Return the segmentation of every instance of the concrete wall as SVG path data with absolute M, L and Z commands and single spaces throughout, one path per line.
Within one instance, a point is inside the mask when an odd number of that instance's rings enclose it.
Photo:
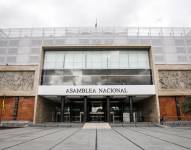
M 37 95 L 38 75 L 38 67 L 37 65 L 25 66 L 11 66 L 8 65 L 4 66 L 0 66 L 0 110 L 1 118 L 4 120 L 14 120 L 13 115 L 15 111 L 15 107 L 16 97 L 19 97 L 19 101 L 16 120 L 22 120 L 33 121 L 34 111 L 35 99 L 36 93 Z M 4 109 L 3 107 L 4 104 Z
M 35 96 L 36 94 L 38 79 L 38 66 L 0 66 L 0 96 Z
M 56 105 L 57 104 L 40 96 L 38 96 L 37 101 L 36 112 L 35 121 L 34 119 L 35 123 L 48 122 L 52 121 L 52 115 L 55 110 Z
M 155 65 L 156 75 L 156 79 L 155 77 L 157 88 L 157 92 L 159 97 L 160 109 L 160 118 L 165 118 L 166 121 L 174 121 L 179 119 L 184 120 L 191 120 L 191 117 L 189 111 L 188 113 L 184 113 L 181 109 L 183 104 L 185 100 L 185 96 L 191 96 L 191 65 L 166 65 L 162 64 L 160 65 Z M 178 99 L 180 107 L 180 116 L 182 116 L 178 118 L 177 113 L 176 99 Z
M 191 65 L 155 65 L 156 71 L 157 69 L 156 77 L 158 93 L 159 96 L 182 96 L 191 95 L 191 85 L 190 87 L 191 81 Z
M 156 96 L 152 96 L 150 97 L 140 101 L 139 103 L 138 101 L 138 105 L 139 111 L 140 109 L 143 113 L 144 119 L 144 121 L 149 122 L 158 122 L 159 120 L 159 116 L 157 108 L 158 106 L 157 107 L 158 103 L 157 102 L 158 100 Z

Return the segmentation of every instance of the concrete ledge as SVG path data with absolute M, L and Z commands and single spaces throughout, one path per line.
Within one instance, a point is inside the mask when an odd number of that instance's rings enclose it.
M 26 127 L 28 126 L 33 123 L 29 121 L 16 121 L 12 120 L 14 121 L 1 121 L 0 126 L 0 127 L 5 128 L 5 127 L 7 128 L 11 128 Z
M 163 125 L 171 127 L 191 127 L 191 121 L 167 121 L 163 123 Z

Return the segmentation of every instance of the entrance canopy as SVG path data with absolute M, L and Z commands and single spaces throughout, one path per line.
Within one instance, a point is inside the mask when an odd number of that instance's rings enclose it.
M 102 95 L 108 96 L 115 95 L 155 95 L 156 93 L 155 89 L 155 85 L 86 85 L 70 86 L 60 85 L 62 86 L 54 85 L 40 85 L 38 89 L 38 95 L 54 96 L 55 95 L 59 96 L 68 95 L 77 95 L 81 96 Z

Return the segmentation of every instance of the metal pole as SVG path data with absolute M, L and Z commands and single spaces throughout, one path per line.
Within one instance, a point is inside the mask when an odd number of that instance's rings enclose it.
M 110 98 L 111 97 L 107 96 L 107 122 L 110 122 Z
M 84 96 L 84 122 L 87 122 L 87 96 Z
M 61 96 L 61 122 L 64 122 L 64 107 L 65 97 L 63 96 Z
M 130 122 L 134 122 L 133 111 L 133 97 L 131 96 L 129 96 L 129 100 L 130 108 Z
M 72 103 L 73 105 L 72 100 L 69 100 L 69 107 L 70 111 L 69 116 L 69 121 L 72 122 L 73 121 L 73 117 L 72 114 L 73 116 L 72 107 Z

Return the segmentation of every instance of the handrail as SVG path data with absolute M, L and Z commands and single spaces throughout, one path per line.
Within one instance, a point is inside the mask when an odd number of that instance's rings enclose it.
M 72 35 L 98 35 L 100 34 L 108 36 L 114 35 L 141 36 L 190 36 L 191 34 L 191 27 L 96 27 L 98 28 L 92 27 L 45 27 L 41 28 L 0 28 L 0 36 L 3 37 L 51 37 L 56 37 Z

